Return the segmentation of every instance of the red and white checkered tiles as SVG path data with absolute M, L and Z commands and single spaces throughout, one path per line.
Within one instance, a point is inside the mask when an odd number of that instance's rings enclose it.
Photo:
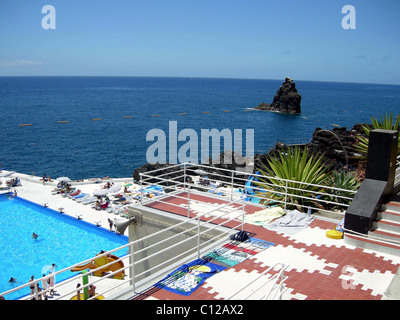
M 265 229 L 261 226 L 246 224 L 245 230 L 254 234 L 255 238 L 275 243 L 275 245 L 234 266 L 223 271 L 211 277 L 198 289 L 188 297 L 175 294 L 162 289 L 154 290 L 143 298 L 182 300 L 202 300 L 225 299 L 277 262 L 282 262 L 290 265 L 285 273 L 288 277 L 285 283 L 288 289 L 283 296 L 283 299 L 336 300 L 378 300 L 382 298 L 400 266 L 400 257 L 382 254 L 347 245 L 341 240 L 330 239 L 325 236 L 326 231 L 335 227 L 334 223 L 314 219 L 313 223 L 307 228 L 294 235 L 290 236 Z M 181 211 L 176 213 L 186 215 L 186 210 Z

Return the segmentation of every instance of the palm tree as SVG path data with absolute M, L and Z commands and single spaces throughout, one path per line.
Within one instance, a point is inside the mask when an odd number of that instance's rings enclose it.
M 324 191 L 320 185 L 328 178 L 327 168 L 323 164 L 322 155 L 310 156 L 307 147 L 303 151 L 298 147 L 294 148 L 290 148 L 285 152 L 281 152 L 277 158 L 271 157 L 268 161 L 269 168 L 263 164 L 259 170 L 266 178 L 259 178 L 259 182 L 255 183 L 266 192 L 257 192 L 257 195 L 264 198 L 259 202 L 266 203 L 272 200 L 282 203 L 287 203 L 289 208 L 296 207 L 299 211 L 310 206 L 315 206 L 322 207 L 316 201 L 319 192 Z

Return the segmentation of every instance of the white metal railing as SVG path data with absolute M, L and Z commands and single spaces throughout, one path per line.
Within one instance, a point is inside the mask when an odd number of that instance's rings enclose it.
M 400 241 L 395 239 L 386 239 L 382 237 L 372 235 L 367 233 L 367 234 L 362 233 L 352 230 L 345 228 L 343 228 L 344 231 L 350 233 L 350 234 L 354 234 L 358 236 L 362 237 L 366 239 L 376 240 L 389 245 L 396 244 L 396 245 L 400 245 Z
M 128 254 L 121 257 L 97 268 L 89 270 L 89 274 L 102 270 L 106 267 L 121 261 L 125 261 L 124 266 L 100 278 L 88 277 L 90 278 L 87 284 L 81 286 L 79 289 L 83 290 L 91 285 L 98 284 L 96 285 L 104 284 L 104 281 L 111 278 L 116 274 L 122 271 L 129 270 L 125 275 L 124 280 L 116 280 L 111 284 L 107 284 L 106 288 L 87 300 L 95 299 L 102 295 L 114 291 L 129 288 L 132 292 L 132 296 L 135 292 L 135 285 L 138 278 L 153 270 L 158 269 L 175 261 L 179 258 L 183 259 L 189 255 L 197 252 L 197 257 L 200 258 L 202 249 L 226 238 L 236 228 L 243 227 L 244 221 L 244 210 L 239 214 L 243 217 L 236 227 L 223 228 L 228 222 L 239 221 L 235 218 L 224 219 L 219 223 L 215 223 L 216 217 L 207 221 L 200 220 L 204 215 L 212 213 L 213 209 L 192 218 L 190 218 L 159 231 L 119 247 L 63 269 L 52 274 L 32 281 L 7 291 L 0 294 L 5 297 L 10 294 L 24 289 L 32 285 L 34 286 L 34 294 L 23 298 L 24 299 L 42 299 L 51 292 L 51 288 L 39 291 L 36 287 L 51 277 L 55 277 L 65 272 L 69 272 L 76 267 L 87 264 L 97 259 L 121 250 L 129 250 Z M 141 273 L 136 273 L 134 268 L 140 264 L 144 264 L 154 257 L 161 255 L 172 248 L 176 247 L 197 238 L 197 244 L 182 252 L 173 256 L 171 259 L 166 259 L 151 268 L 147 268 Z M 71 287 L 71 284 L 81 280 L 88 275 L 78 273 L 76 275 L 56 284 L 53 289 L 63 293 L 58 296 L 53 296 L 54 300 L 63 300 L 67 299 L 72 295 L 77 292 L 77 288 Z M 134 255 L 143 253 L 152 248 L 163 245 L 166 241 L 170 241 L 190 231 L 197 231 L 193 236 L 187 237 L 183 240 L 177 241 L 172 245 L 159 250 L 155 249 L 155 253 L 149 255 L 139 260 L 135 261 Z M 134 251 L 133 247 L 137 244 L 155 237 L 159 237 L 166 234 L 170 231 L 186 224 L 191 226 L 182 231 L 171 236 L 167 236 L 162 240 L 138 250 Z M 219 232 L 214 236 L 209 236 L 209 240 L 200 241 L 200 237 L 205 234 L 218 229 Z M 219 218 L 239 209 L 235 209 L 222 214 Z M 202 232 L 201 227 L 205 227 Z
M 249 282 L 244 286 L 227 298 L 226 300 L 239 299 L 239 294 L 243 293 L 244 297 L 240 296 L 240 300 L 247 300 L 251 297 L 257 295 L 263 295 L 256 300 L 282 300 L 282 295 L 287 289 L 285 286 L 285 282 L 288 277 L 284 273 L 289 265 L 281 263 L 276 263 L 275 265 L 270 267 L 257 276 L 255 279 Z M 271 276 L 265 276 L 269 273 L 275 268 L 279 268 L 277 273 Z M 262 292 L 267 286 L 271 286 L 266 292 Z M 259 282 L 255 288 L 251 286 L 257 282 Z M 250 292 L 245 295 L 246 289 Z
M 190 240 L 197 239 L 197 246 L 179 254 L 168 260 L 165 260 L 161 263 L 153 268 L 154 269 L 169 263 L 179 257 L 183 257 L 195 249 L 197 252 L 197 258 L 200 258 L 201 254 L 201 248 L 213 241 L 219 240 L 223 237 L 231 233 L 235 229 L 239 227 L 243 227 L 243 219 L 237 226 L 228 228 L 222 231 L 216 236 L 202 243 L 200 241 L 201 236 L 209 232 L 220 228 L 230 222 L 236 220 L 235 218 L 225 219 L 219 223 L 212 224 L 218 217 L 206 221 L 202 221 L 201 218 L 205 215 L 210 213 L 210 211 L 205 213 L 197 215 L 196 217 L 188 219 L 152 234 L 142 238 L 136 242 L 150 239 L 161 234 L 177 228 L 189 223 L 192 224 L 192 227 L 185 229 L 181 232 L 174 235 L 135 252 L 137 254 L 144 252 L 154 247 L 160 246 L 164 243 L 191 231 L 197 231 L 194 235 L 174 244 L 165 249 L 159 251 L 141 260 L 134 262 L 138 263 L 144 262 L 172 248 L 177 247 Z M 147 269 L 141 274 L 136 275 L 136 277 L 140 277 L 145 273 L 153 270 Z M 207 225 L 207 227 L 204 231 L 200 231 L 200 227 Z M 220 216 L 221 218 L 231 212 L 227 212 Z M 240 214 L 244 217 L 244 211 Z
M 400 155 L 398 155 L 396 161 L 396 165 L 395 178 L 395 182 L 400 183 L 400 159 Z
M 201 248 L 220 240 L 224 236 L 236 229 L 243 230 L 245 212 L 245 208 L 248 203 L 245 199 L 247 195 L 234 192 L 238 188 L 245 188 L 246 178 L 239 177 L 239 173 L 232 170 L 211 167 L 203 165 L 186 163 L 168 167 L 169 169 L 177 167 L 176 171 L 162 174 L 155 177 L 154 173 L 166 169 L 162 168 L 141 175 L 140 188 L 141 204 L 146 205 L 154 201 L 172 206 L 183 207 L 163 200 L 170 194 L 158 195 L 153 198 L 146 198 L 144 188 L 153 185 L 157 185 L 171 189 L 174 197 L 187 201 L 188 219 L 159 231 L 155 233 L 95 257 L 99 258 L 120 250 L 129 250 L 128 254 L 116 261 L 130 261 L 124 267 L 95 280 L 91 279 L 88 284 L 80 287 L 81 291 L 93 284 L 100 284 L 122 270 L 129 270 L 129 276 L 126 275 L 124 280 L 117 280 L 90 299 L 94 299 L 100 295 L 108 293 L 114 290 L 120 290 L 125 286 L 135 292 L 135 281 L 149 271 L 161 268 L 177 258 L 182 258 L 197 251 L 197 257 L 201 256 Z M 345 208 L 349 205 L 340 202 L 327 200 L 322 197 L 333 197 L 344 200 L 349 201 L 356 192 L 332 187 L 312 184 L 249 173 L 263 181 L 263 185 L 269 185 L 268 179 L 280 181 L 282 190 L 278 192 L 284 200 L 278 201 L 272 198 L 266 198 L 262 187 L 253 185 L 250 187 L 257 193 L 250 196 L 277 203 L 286 208 L 291 198 L 311 200 L 321 204 L 340 206 Z M 185 242 L 193 240 L 197 237 L 197 245 L 173 257 L 164 261 L 148 270 L 139 274 L 135 274 L 135 266 L 146 263 L 150 259 L 162 254 L 171 248 L 156 250 L 156 252 L 135 262 L 134 254 L 142 253 L 151 248 L 155 249 L 167 241 L 188 231 L 197 231 L 194 235 L 176 243 L 171 247 L 178 247 Z M 217 191 L 216 185 L 221 184 L 231 186 L 224 189 L 226 203 L 220 204 L 209 204 L 208 210 L 203 210 L 196 208 L 197 216 L 190 218 L 191 203 L 193 195 L 202 193 L 193 190 L 197 188 L 208 191 Z M 214 172 L 207 174 L 212 175 L 212 185 L 200 185 L 187 181 L 188 171 L 192 167 L 224 172 L 225 174 Z M 187 223 L 192 225 L 189 229 L 139 250 L 134 253 L 132 248 L 137 242 L 161 236 L 174 228 L 182 226 Z M 55 285 L 62 290 L 63 294 L 53 299 L 65 299 L 77 291 L 76 287 L 71 289 L 71 282 L 81 281 L 85 274 L 78 274 Z M 36 283 L 40 284 L 42 280 L 46 281 L 52 275 L 48 275 L 44 277 L 2 293 L 3 296 L 23 289 L 33 284 L 35 288 L 33 296 L 28 298 L 39 298 L 49 293 L 50 289 L 39 292 L 36 288 Z M 201 244 L 200 237 L 208 232 L 227 225 L 230 222 L 229 228 Z M 54 273 L 52 277 L 68 271 L 79 265 L 86 264 L 94 260 L 94 257 Z M 312 186 L 319 190 L 305 190 L 299 187 L 305 185 Z M 97 269 L 89 271 L 91 273 L 102 269 L 106 266 L 102 266 Z M 213 217 L 205 221 L 201 220 L 208 215 Z M 294 193 L 306 191 L 308 195 Z M 200 226 L 206 226 L 205 230 L 201 231 Z M 172 178 L 167 178 L 172 174 L 177 175 Z M 112 260 L 107 266 L 117 262 Z M 340 194 L 345 192 L 345 196 Z
M 146 191 L 144 183 L 147 187 L 147 182 L 151 181 L 150 185 L 163 187 L 163 183 L 167 182 L 169 190 L 174 190 L 173 197 L 177 199 L 181 199 L 187 202 L 187 216 L 190 217 L 191 203 L 191 195 L 200 194 L 195 191 L 193 191 L 195 187 L 199 187 L 194 184 L 186 181 L 187 174 L 180 175 L 181 171 L 185 172 L 185 168 L 175 172 L 174 175 L 179 174 L 178 176 L 168 179 L 163 177 L 167 174 L 162 174 L 163 178 L 159 176 L 155 177 L 148 174 L 141 174 L 141 205 L 145 205 L 155 201 L 158 203 L 164 203 L 170 206 L 182 208 L 182 206 L 167 201 L 163 201 L 163 197 L 159 196 L 148 199 L 143 195 Z M 242 213 L 244 213 L 246 203 L 244 198 L 240 198 L 235 200 L 231 198 L 224 204 L 220 205 L 211 203 L 206 205 L 213 208 L 213 209 L 205 211 L 200 208 L 195 209 L 201 217 L 205 215 L 211 215 L 215 212 L 230 206 L 240 205 L 242 208 Z M 223 215 L 227 215 L 235 211 L 239 211 L 237 207 L 233 210 L 229 208 L 230 212 Z M 210 187 L 203 187 L 207 190 L 214 190 Z M 184 182 L 175 181 L 183 178 Z M 167 193 L 164 197 L 169 197 Z
M 352 201 L 357 191 L 338 188 L 325 185 L 320 185 L 270 176 L 265 176 L 261 174 L 246 173 L 245 175 L 255 177 L 260 180 L 250 187 L 255 193 L 250 195 L 243 192 L 242 197 L 250 196 L 255 199 L 262 200 L 266 204 L 276 203 L 280 205 L 285 209 L 290 205 L 297 201 L 296 206 L 307 210 L 311 201 L 316 205 L 311 205 L 311 209 L 328 212 L 333 211 L 325 208 L 328 206 L 335 207 L 343 212 L 334 211 L 335 213 L 344 215 L 344 212 Z M 200 187 L 207 192 L 212 191 L 216 191 L 216 185 L 221 184 L 229 185 L 231 188 L 224 188 L 224 194 L 232 199 L 239 194 L 234 191 L 240 188 L 246 190 L 245 182 L 249 179 L 238 177 L 244 173 L 221 168 L 217 168 L 199 164 L 184 163 L 180 165 L 180 169 L 175 171 L 162 174 L 162 178 L 153 176 L 154 171 L 150 171 L 145 174 L 141 174 L 143 184 L 163 186 L 166 181 L 169 185 L 168 188 L 176 190 L 182 189 L 186 190 L 195 187 Z M 212 176 L 211 185 L 197 185 L 186 180 L 188 176 L 187 172 L 189 167 L 204 168 L 214 171 L 206 174 Z M 265 191 L 264 186 L 273 186 L 275 190 L 271 189 Z M 307 206 L 300 203 L 301 201 L 308 201 Z M 170 174 L 177 175 L 176 177 L 168 179 Z M 274 198 L 275 194 L 279 194 L 281 199 Z M 216 171 L 226 173 L 221 174 Z M 225 180 L 230 178 L 230 182 Z M 274 184 L 270 181 L 277 182 Z M 180 179 L 184 181 L 177 181 Z
M 56 297 L 53 300 L 62 300 L 68 296 L 76 292 L 76 287 L 72 291 L 67 284 L 78 281 L 87 275 L 79 273 L 60 282 L 55 284 L 53 288 L 49 288 L 39 291 L 38 288 L 43 281 L 47 281 L 51 278 L 66 272 L 69 272 L 76 267 L 87 264 L 98 258 L 106 256 L 122 249 L 129 248 L 132 244 L 128 243 L 128 244 L 98 255 L 94 257 L 68 267 L 61 270 L 37 279 L 35 279 L 31 282 L 24 284 L 0 294 L 6 298 L 8 294 L 14 293 L 31 286 L 34 286 L 34 294 L 26 297 L 22 297 L 22 299 L 31 299 L 33 298 L 37 300 L 43 298 L 53 290 L 59 292 L 59 288 L 63 292 Z M 89 287 L 89 286 L 97 283 L 103 279 L 114 277 L 112 276 L 130 267 L 129 265 L 112 272 L 108 273 L 104 278 L 100 278 L 95 281 L 92 281 L 86 285 L 80 287 L 81 290 Z M 117 260 L 114 260 L 96 269 L 90 269 L 90 273 L 94 273 L 122 260 L 125 257 L 122 257 Z M 129 280 L 118 280 L 117 286 L 109 286 L 108 291 L 120 286 L 123 282 L 127 282 Z M 90 298 L 90 299 L 94 299 L 105 292 L 104 291 Z

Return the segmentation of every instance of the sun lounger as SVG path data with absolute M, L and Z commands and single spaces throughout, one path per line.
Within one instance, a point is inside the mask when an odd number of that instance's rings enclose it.
M 92 197 L 88 199 L 86 199 L 82 201 L 82 204 L 87 205 L 95 202 L 99 199 L 95 196 Z
M 125 205 L 118 205 L 118 206 L 107 208 L 107 212 L 113 214 L 118 215 L 122 217 L 125 217 L 127 214 L 128 209 L 127 208 Z
M 80 194 L 81 192 L 81 190 L 76 190 L 76 191 L 69 194 L 67 195 L 70 197 L 76 196 Z
M 67 193 L 64 195 L 62 196 L 66 197 L 71 198 L 80 194 L 81 192 L 81 190 L 75 190 L 75 191 L 68 193 Z
M 11 188 L 8 186 L 3 184 L 3 183 L 0 179 L 0 190 L 8 190 Z
M 120 206 L 122 205 L 118 205 L 113 207 L 108 207 L 106 210 L 108 213 L 117 214 L 117 210 L 122 207 Z
M 16 172 L 14 171 L 11 171 L 7 172 L 2 172 L 0 173 L 0 177 L 8 177 Z M 3 168 L 2 170 L 4 170 Z
M 90 194 L 89 193 L 85 193 L 87 194 L 84 194 L 84 196 L 78 198 L 74 198 L 77 200 L 74 200 L 78 203 L 80 203 L 86 200 L 88 200 L 92 198 Z
M 14 178 L 16 179 L 13 179 L 6 181 L 6 185 L 10 187 L 12 187 L 21 186 L 21 182 L 19 178 Z
M 71 196 L 72 200 L 76 200 L 86 196 L 86 193 L 81 193 L 75 196 Z
M 106 202 L 106 203 L 98 205 L 97 203 L 92 205 L 92 209 L 93 208 L 97 210 L 104 210 L 108 208 L 109 204 L 109 202 Z
M 77 191 L 76 188 L 69 188 L 71 189 L 66 190 L 68 189 L 64 189 L 59 193 L 61 193 L 63 197 L 65 197 L 69 195 L 73 194 Z

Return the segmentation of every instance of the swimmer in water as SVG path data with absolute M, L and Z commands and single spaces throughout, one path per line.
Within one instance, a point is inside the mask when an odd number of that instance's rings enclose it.
M 39 235 L 33 232 L 32 237 L 32 239 L 38 240 L 37 239 Z
M 11 277 L 9 281 L 8 282 L 10 283 L 14 283 L 18 280 L 16 279 L 12 277 Z

